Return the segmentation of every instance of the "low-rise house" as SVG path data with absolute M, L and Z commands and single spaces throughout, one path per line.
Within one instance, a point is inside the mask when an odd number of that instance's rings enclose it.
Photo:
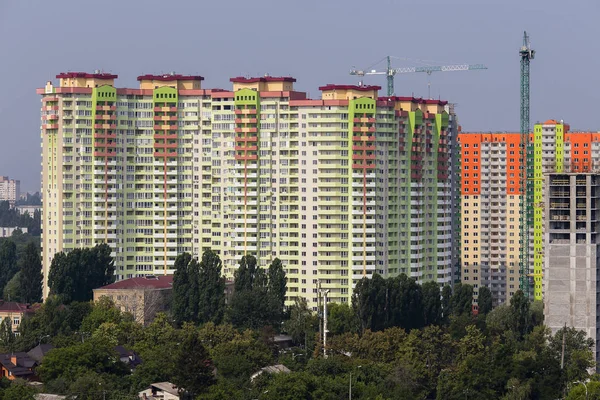
M 18 378 L 29 380 L 37 380 L 37 377 L 35 376 L 34 369 L 38 364 L 35 360 L 30 357 L 26 352 L 14 352 L 10 353 L 0 354 L 0 372 L 1 376 L 11 380 Z
M 93 290 L 93 295 L 94 301 L 98 301 L 102 297 L 109 297 L 122 311 L 131 313 L 136 321 L 145 325 L 151 322 L 158 312 L 167 311 L 172 294 L 172 289 L 173 275 L 167 275 L 161 276 L 157 275 L 150 275 L 142 277 L 137 277 L 119 281 Z
M 28 304 L 6 301 L 0 300 L 0 324 L 5 318 L 9 318 L 11 322 L 12 331 L 18 334 L 19 330 L 19 326 L 21 322 L 26 315 L 34 313 L 39 307 L 39 305 L 32 306 Z
M 150 387 L 143 391 L 139 392 L 139 398 L 143 400 L 181 400 L 180 393 L 182 390 L 175 385 L 169 382 L 151 383 Z
M 50 344 L 40 344 L 27 352 L 28 356 L 34 360 L 39 364 L 41 364 L 42 360 L 48 352 L 54 348 L 54 346 Z
M 115 350 L 118 354 L 121 362 L 122 362 L 126 365 L 133 371 L 138 365 L 142 363 L 141 359 L 133 350 L 128 350 L 122 346 L 115 346 Z
M 291 371 L 290 369 L 285 366 L 281 364 L 275 364 L 277 365 L 273 365 L 261 368 L 260 370 L 252 375 L 250 379 L 252 381 L 259 376 L 264 373 L 272 374 L 285 373 L 290 373 Z

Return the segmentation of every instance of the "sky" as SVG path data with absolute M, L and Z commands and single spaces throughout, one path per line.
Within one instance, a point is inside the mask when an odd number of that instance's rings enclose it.
M 352 67 L 368 68 L 388 55 L 400 58 L 392 60 L 395 67 L 422 65 L 424 60 L 434 65 L 457 64 L 486 64 L 487 70 L 463 72 L 418 73 L 397 75 L 395 81 L 396 95 L 428 96 L 427 83 L 431 78 L 431 97 L 454 102 L 463 131 L 519 131 L 519 49 L 524 29 L 528 31 L 536 56 L 531 65 L 531 122 L 562 118 L 574 129 L 599 131 L 600 123 L 594 110 L 599 80 L 600 54 L 595 43 L 600 36 L 600 2 L 596 0 L 385 0 L 140 0 L 0 0 L 0 74 L 3 78 L 0 96 L 0 174 L 21 180 L 22 190 L 37 191 L 40 184 L 40 98 L 34 91 L 61 72 L 102 70 L 118 74 L 117 87 L 138 87 L 136 77 L 141 74 L 174 72 L 204 75 L 203 88 L 232 88 L 228 78 L 235 76 L 290 75 L 297 79 L 296 90 L 307 91 L 312 98 L 319 98 L 318 87 L 327 83 L 356 84 L 360 79 L 347 73 Z M 385 76 L 364 77 L 364 83 L 382 86 L 381 94 L 385 95 Z M 383 62 L 373 68 L 386 68 Z

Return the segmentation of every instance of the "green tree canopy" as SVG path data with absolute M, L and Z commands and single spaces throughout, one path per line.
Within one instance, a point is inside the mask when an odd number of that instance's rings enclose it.
M 62 252 L 56 254 L 51 263 L 48 282 L 51 294 L 59 295 L 65 304 L 75 301 L 90 301 L 93 297 L 93 289 L 98 288 L 113 283 L 115 279 L 114 272 L 114 262 L 111 256 L 111 248 L 106 244 L 100 244 L 92 248 L 76 249 L 66 254 Z
M 208 250 L 203 253 L 199 266 L 199 323 L 213 322 L 218 324 L 223 320 L 225 309 L 225 280 L 222 274 L 222 263 L 220 257 L 213 250 Z
M 482 286 L 478 292 L 478 312 L 483 315 L 487 315 L 492 309 L 492 296 L 491 292 L 487 286 Z
M 18 293 L 20 301 L 27 303 L 37 303 L 42 301 L 42 283 L 43 279 L 42 272 L 42 267 L 39 248 L 32 242 L 31 242 L 26 245 L 23 255 L 19 258 L 18 265 L 19 266 L 18 279 L 19 286 Z
M 0 247 L 0 291 L 4 292 L 3 291 L 5 286 L 18 271 L 17 258 L 17 247 L 14 241 L 10 239 L 6 239 L 1 242 Z

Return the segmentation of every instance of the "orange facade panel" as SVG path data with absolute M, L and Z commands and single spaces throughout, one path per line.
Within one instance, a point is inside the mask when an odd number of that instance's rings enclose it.
M 571 172 L 588 172 L 592 171 L 592 163 L 591 159 L 592 147 L 593 138 L 599 134 L 575 132 L 571 133 L 566 133 L 564 139 L 565 143 L 570 143 L 570 166 Z
M 458 134 L 458 140 L 461 144 L 461 195 L 468 195 L 479 194 L 481 190 L 480 176 L 481 166 L 481 161 L 479 153 L 479 149 L 484 135 L 480 134 Z M 476 156 L 473 151 L 478 151 Z
M 509 195 L 516 195 L 520 194 L 519 174 L 520 158 L 519 154 L 520 138 L 520 133 L 459 133 L 458 140 L 461 145 L 461 195 L 479 195 L 481 192 L 481 171 L 482 157 L 488 157 L 483 160 L 486 164 L 491 162 L 491 160 L 494 155 L 489 153 L 482 156 L 481 149 L 483 143 L 500 143 L 500 153 L 496 155 L 500 160 L 500 155 L 505 159 L 506 167 L 505 171 L 506 185 L 506 193 Z

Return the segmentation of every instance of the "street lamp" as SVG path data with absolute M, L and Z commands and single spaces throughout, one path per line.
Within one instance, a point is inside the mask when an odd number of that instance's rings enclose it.
M 349 400 L 352 400 L 352 371 L 350 371 L 349 388 Z M 360 365 L 356 367 L 359 369 L 363 366 Z
M 586 392 L 585 399 L 588 400 L 588 391 L 587 384 L 585 382 L 581 381 L 576 381 L 572 383 L 576 384 L 578 383 L 584 385 L 585 389 L 585 394 Z

